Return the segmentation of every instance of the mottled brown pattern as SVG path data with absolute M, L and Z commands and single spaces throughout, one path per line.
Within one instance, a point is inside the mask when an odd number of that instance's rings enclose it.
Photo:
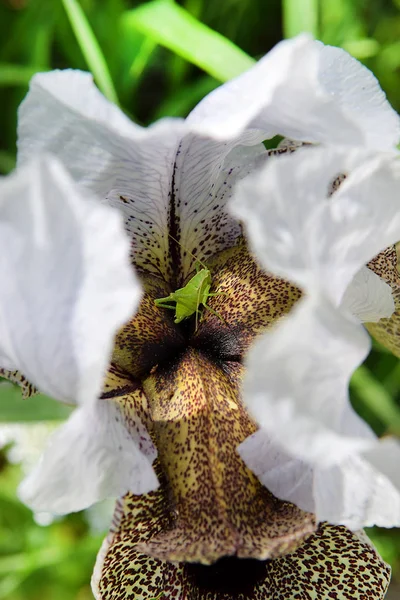
M 260 483 L 244 464 L 236 450 L 237 446 L 256 429 L 241 403 L 239 389 L 243 367 L 237 362 L 217 364 L 195 349 L 189 348 L 172 367 L 158 368 L 144 383 L 144 389 L 149 400 L 159 458 L 169 486 L 173 505 L 174 524 L 172 529 L 155 537 L 140 550 L 157 557 L 173 561 L 193 561 L 209 564 L 222 556 L 235 554 L 240 557 L 267 558 L 292 549 L 315 528 L 313 518 L 291 505 L 277 500 Z
M 328 188 L 328 197 L 332 196 L 338 189 L 344 180 L 346 179 L 347 175 L 342 173 L 337 176 L 330 184 Z
M 384 598 L 390 578 L 390 569 L 365 539 L 342 527 L 324 524 L 296 551 L 281 558 L 265 561 L 249 561 L 233 558 L 224 559 L 211 566 L 204 566 L 162 561 L 137 552 L 137 543 L 146 539 L 153 527 L 163 527 L 157 520 L 157 511 L 149 509 L 148 503 L 137 498 L 131 509 L 130 534 L 123 528 L 111 532 L 99 555 L 92 583 L 96 600 L 149 600 L 157 597 L 180 600 L 361 600 Z
M 242 243 L 232 248 L 223 252 L 213 259 L 209 265 L 212 275 L 213 285 L 212 290 L 220 294 L 209 299 L 209 305 L 218 315 L 204 309 L 203 318 L 194 338 L 194 342 L 204 346 L 211 339 L 214 346 L 218 340 L 226 355 L 232 355 L 241 358 L 256 335 L 264 331 L 271 324 L 289 311 L 301 295 L 300 290 L 285 280 L 265 273 L 258 265 L 249 253 L 246 244 Z
M 400 357 L 400 277 L 398 267 L 396 248 L 392 246 L 381 253 L 370 262 L 368 266 L 391 286 L 395 303 L 395 311 L 389 319 L 382 319 L 377 323 L 366 324 L 366 327 L 373 337 L 397 356 Z
M 151 440 L 148 434 L 152 433 L 152 422 L 149 413 L 148 401 L 141 384 L 139 380 L 130 379 L 124 371 L 112 364 L 107 373 L 103 385 L 103 392 L 100 401 L 111 402 L 115 402 L 120 409 L 121 419 L 127 429 L 136 440 L 139 440 L 139 448 L 147 455 L 151 454 L 154 448 Z
M 112 361 L 132 377 L 139 378 L 146 375 L 154 365 L 166 360 L 173 354 L 179 351 L 186 343 L 181 329 L 176 327 L 173 322 L 173 312 L 165 309 L 161 309 L 155 306 L 154 299 L 168 295 L 172 290 L 161 280 L 154 277 L 142 275 L 142 282 L 145 292 L 138 311 L 128 324 L 120 330 L 116 337 L 115 346 Z
M 23 374 L 19 371 L 9 371 L 5 369 L 0 368 L 0 376 L 20 386 L 23 399 L 27 399 L 35 395 L 39 392 L 34 385 L 29 382 Z
M 159 489 L 144 496 L 128 495 L 118 502 L 111 531 L 100 553 L 92 583 L 98 600 L 134 600 L 159 598 L 208 600 L 255 599 L 373 598 L 381 599 L 387 584 L 387 570 L 375 552 L 344 528 L 324 526 L 314 535 L 315 526 L 312 516 L 272 496 L 242 462 L 235 448 L 256 429 L 241 403 L 240 386 L 243 373 L 242 358 L 253 338 L 287 312 L 300 297 L 300 291 L 286 282 L 263 273 L 249 254 L 245 244 L 241 243 L 221 253 L 208 263 L 212 276 L 212 292 L 219 294 L 208 300 L 214 312 L 204 309 L 197 330 L 192 317 L 177 327 L 173 322 L 173 312 L 155 307 L 152 299 L 166 295 L 171 291 L 155 279 L 143 279 L 146 293 L 137 317 L 118 334 L 116 347 L 103 398 L 118 397 L 127 419 L 138 415 L 147 428 L 158 451 L 156 468 L 160 482 Z M 370 580 L 364 580 L 365 564 L 370 570 Z

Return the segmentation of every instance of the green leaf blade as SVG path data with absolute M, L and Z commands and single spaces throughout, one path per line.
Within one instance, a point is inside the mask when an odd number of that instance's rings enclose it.
M 39 66 L 22 65 L 10 63 L 0 63 L 0 87 L 15 86 L 28 86 L 31 78 L 36 73 L 44 70 Z
M 100 89 L 107 98 L 114 103 L 119 104 L 117 94 L 104 56 L 95 36 L 79 3 L 75 0 L 62 0 L 66 12 L 72 28 L 87 63 Z
M 362 401 L 384 425 L 389 433 L 400 435 L 400 411 L 398 407 L 390 394 L 381 382 L 364 366 L 360 366 L 353 374 L 350 384 L 351 389 L 357 393 Z
M 20 423 L 64 420 L 68 417 L 73 409 L 44 395 L 39 394 L 27 399 L 22 398 L 20 389 L 14 385 L 3 381 L 0 385 L 0 423 Z
M 224 82 L 238 75 L 252 66 L 255 61 L 233 43 L 194 18 L 191 14 L 184 9 L 167 0 L 154 0 L 135 9 L 126 12 L 123 17 L 123 26 L 133 32 L 138 31 L 147 36 L 154 42 L 167 48 L 186 60 L 202 69 L 217 80 Z
M 301 33 L 306 32 L 311 33 L 315 38 L 319 38 L 319 28 L 318 24 L 319 18 L 319 0 L 283 0 L 283 23 L 284 37 L 289 38 L 293 37 Z

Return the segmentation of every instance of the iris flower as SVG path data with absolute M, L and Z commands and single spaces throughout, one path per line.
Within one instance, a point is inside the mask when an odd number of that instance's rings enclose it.
M 40 463 L 23 483 L 19 494 L 34 509 L 62 513 L 79 510 L 102 498 L 119 496 L 111 529 L 99 553 L 92 584 L 97 600 L 168 598 L 215 599 L 384 598 L 390 571 L 359 528 L 368 524 L 399 525 L 399 483 L 393 460 L 399 449 L 395 440 L 379 441 L 351 408 L 347 394 L 348 378 L 368 352 L 369 339 L 360 321 L 375 322 L 371 327 L 391 348 L 398 348 L 398 312 L 393 314 L 398 282 L 393 244 L 400 239 L 399 166 L 395 148 L 400 136 L 400 124 L 372 73 L 344 52 L 302 36 L 280 44 L 250 70 L 207 96 L 186 120 L 164 119 L 145 129 L 134 124 L 99 93 L 88 74 L 76 71 L 58 71 L 35 76 L 19 112 L 18 171 L 1 182 L 1 226 L 0 362 L 3 374 L 20 383 L 28 396 L 34 387 L 61 401 L 78 404 L 70 419 L 54 434 Z M 200 267 L 211 271 L 211 295 L 198 314 L 175 324 L 173 311 L 153 302 L 185 286 Z M 263 142 L 279 135 L 286 139 L 276 149 L 267 150 Z

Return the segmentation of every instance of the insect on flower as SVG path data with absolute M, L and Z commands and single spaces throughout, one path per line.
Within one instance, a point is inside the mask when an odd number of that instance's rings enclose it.
M 219 318 L 221 318 L 207 303 L 209 297 L 220 295 L 221 292 L 214 293 L 210 293 L 212 282 L 211 272 L 206 265 L 194 256 L 188 249 L 187 251 L 196 261 L 195 266 L 196 272 L 184 287 L 178 289 L 174 292 L 170 293 L 167 297 L 159 298 L 154 300 L 157 307 L 175 310 L 175 315 L 174 322 L 178 324 L 183 320 L 190 317 L 194 314 L 196 315 L 196 323 L 195 327 L 197 331 L 198 323 L 199 307 L 202 306 L 215 314 Z M 175 238 L 171 238 L 177 243 L 181 245 Z

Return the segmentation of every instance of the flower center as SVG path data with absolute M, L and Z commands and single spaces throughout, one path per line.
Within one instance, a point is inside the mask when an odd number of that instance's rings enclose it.
M 313 518 L 292 505 L 278 500 L 264 488 L 240 458 L 236 447 L 257 429 L 241 401 L 240 390 L 243 373 L 243 356 L 254 337 L 290 309 L 300 296 L 300 291 L 284 281 L 263 273 L 252 258 L 243 243 L 215 257 L 207 266 L 212 274 L 212 291 L 219 294 L 209 299 L 210 312 L 205 307 L 197 328 L 194 315 L 178 324 L 174 324 L 174 311 L 155 306 L 154 299 L 168 296 L 171 292 L 163 281 L 148 275 L 143 276 L 145 294 L 138 314 L 118 333 L 112 365 L 134 384 L 132 395 L 133 408 L 141 417 L 158 451 L 157 469 L 161 484 L 160 489 L 149 495 L 149 502 L 155 502 L 158 493 L 157 512 L 161 510 L 163 526 L 154 527 L 154 534 L 137 544 L 137 550 L 161 560 L 210 564 L 225 556 L 264 559 L 276 556 L 293 549 L 315 528 Z M 124 408 L 128 413 L 132 408 L 130 404 Z

